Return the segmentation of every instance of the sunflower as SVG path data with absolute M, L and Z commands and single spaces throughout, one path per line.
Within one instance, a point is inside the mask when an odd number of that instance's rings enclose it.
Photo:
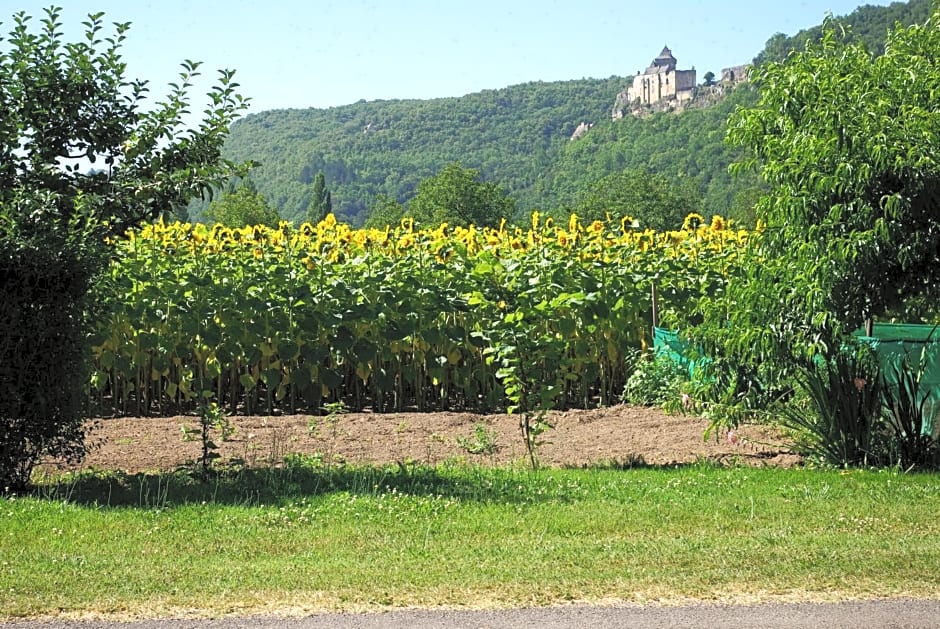
M 688 214 L 683 223 L 682 230 L 693 232 L 697 230 L 699 226 L 704 225 L 704 217 L 700 214 L 694 212 L 689 214 Z

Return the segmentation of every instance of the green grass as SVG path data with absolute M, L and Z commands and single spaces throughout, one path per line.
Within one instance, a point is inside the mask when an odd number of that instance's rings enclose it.
M 459 468 L 325 468 L 296 460 L 283 470 L 245 471 L 202 484 L 181 475 L 150 476 L 88 475 L 44 482 L 33 496 L 0 499 L 0 616 L 218 614 L 261 612 L 293 613 L 329 609 L 373 609 L 398 606 L 517 606 L 579 601 L 675 602 L 689 599 L 743 602 L 777 599 L 822 599 L 895 596 L 936 597 L 940 589 L 940 476 L 858 471 L 848 472 L 690 466 L 670 469 L 524 471 Z

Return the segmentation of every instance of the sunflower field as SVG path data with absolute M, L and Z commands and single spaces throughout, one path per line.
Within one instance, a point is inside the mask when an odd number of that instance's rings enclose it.
M 95 412 L 140 415 L 185 413 L 211 401 L 233 413 L 258 414 L 317 410 L 339 400 L 354 409 L 370 407 L 376 411 L 470 409 L 480 411 L 536 405 L 562 407 L 617 403 L 637 351 L 650 343 L 651 286 L 657 283 L 661 311 L 681 321 L 700 296 L 720 290 L 752 234 L 731 228 L 717 215 L 708 225 L 699 215 L 690 215 L 680 231 L 658 232 L 637 229 L 631 217 L 583 224 L 575 215 L 563 226 L 534 214 L 528 226 L 416 228 L 408 219 L 384 230 L 353 229 L 329 216 L 318 225 L 232 228 L 182 223 L 148 225 L 115 242 L 116 259 L 98 289 L 91 389 Z

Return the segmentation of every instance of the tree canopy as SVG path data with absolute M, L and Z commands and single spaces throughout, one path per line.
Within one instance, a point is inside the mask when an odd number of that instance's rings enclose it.
M 307 210 L 306 221 L 312 224 L 317 224 L 327 217 L 326 216 L 332 212 L 332 197 L 331 193 L 326 186 L 324 173 L 318 172 L 314 179 L 311 200 Z
M 534 82 L 456 97 L 427 100 L 389 100 L 362 102 L 324 109 L 271 110 L 250 115 L 234 124 L 225 151 L 227 157 L 237 160 L 253 159 L 262 165 L 251 173 L 260 190 L 288 220 L 303 219 L 312 194 L 315 173 L 323 172 L 330 191 L 334 214 L 357 225 L 365 221 L 379 194 L 403 204 L 414 195 L 420 182 L 439 173 L 447 164 L 456 162 L 479 171 L 484 178 L 505 188 L 527 210 L 534 205 L 526 193 L 582 121 L 597 121 L 609 117 L 616 93 L 625 85 L 625 78 L 612 77 L 558 82 Z
M 0 201 L 9 202 L 15 193 L 50 194 L 46 219 L 67 221 L 79 210 L 88 217 L 108 224 L 114 233 L 122 233 L 127 227 L 188 203 L 191 196 L 203 194 L 220 181 L 221 149 L 230 124 L 248 104 L 238 93 L 233 71 L 223 70 L 209 95 L 210 111 L 196 128 L 187 128 L 182 118 L 188 104 L 189 92 L 201 64 L 185 60 L 179 78 L 167 98 L 146 111 L 142 109 L 149 89 L 146 81 L 128 79 L 120 50 L 131 24 L 116 24 L 113 36 L 104 37 L 103 12 L 87 16 L 85 39 L 69 44 L 62 43 L 58 9 L 48 9 L 37 34 L 30 29 L 31 17 L 22 12 L 15 15 L 7 52 L 0 54 L 0 113 Z M 225 169 L 234 173 L 234 164 L 228 163 Z
M 639 227 L 662 231 L 680 228 L 687 214 L 701 211 L 701 196 L 696 186 L 689 180 L 674 181 L 662 175 L 640 170 L 627 170 L 607 176 L 595 182 L 577 206 L 576 211 L 583 220 L 605 219 L 607 215 L 614 217 L 632 216 L 637 222 Z
M 729 123 L 729 139 L 751 150 L 753 158 L 738 164 L 737 169 L 755 168 L 771 189 L 758 204 L 758 215 L 766 221 L 766 231 L 748 276 L 730 286 L 713 317 L 731 334 L 730 347 L 755 361 L 771 355 L 837 351 L 841 338 L 868 317 L 904 311 L 906 300 L 936 289 L 940 271 L 940 102 L 936 97 L 940 76 L 940 11 L 940 4 L 923 24 L 894 29 L 888 35 L 883 54 L 874 58 L 866 46 L 831 20 L 826 22 L 820 42 L 810 42 L 803 52 L 793 53 L 782 63 L 767 63 L 756 73 L 762 99 L 756 107 L 738 112 Z
M 848 15 L 830 18 L 830 25 L 836 24 L 849 30 L 852 41 L 862 44 L 867 50 L 877 55 L 883 53 L 885 46 L 885 35 L 897 22 L 905 26 L 925 22 L 931 11 L 931 0 L 909 0 L 905 2 L 894 2 L 886 6 L 867 4 L 860 6 Z M 754 59 L 754 65 L 761 65 L 767 62 L 783 62 L 791 51 L 803 51 L 808 42 L 818 42 L 822 37 L 826 27 L 819 25 L 801 31 L 791 36 L 778 32 L 768 39 L 763 50 Z
M 203 216 L 204 221 L 208 223 L 219 223 L 231 227 L 241 227 L 262 224 L 277 228 L 280 218 L 277 212 L 256 189 L 250 180 L 244 180 L 236 189 L 223 193 L 219 199 L 212 201 Z
M 416 194 L 407 205 L 407 214 L 413 217 L 417 222 L 427 225 L 446 223 L 453 225 L 499 226 L 502 219 L 511 220 L 514 210 L 515 202 L 507 193 L 494 183 L 482 181 L 479 170 L 465 168 L 455 162 L 447 165 L 436 175 L 420 182 Z
M 87 296 L 110 252 L 105 247 L 106 237 L 120 237 L 130 227 L 186 205 L 191 196 L 206 192 L 246 169 L 221 159 L 221 150 L 230 125 L 248 103 L 238 94 L 233 71 L 223 70 L 208 95 L 209 102 L 199 126 L 184 124 L 192 84 L 200 64 L 187 60 L 168 97 L 147 107 L 147 82 L 127 79 L 121 49 L 130 25 L 118 22 L 110 34 L 105 31 L 102 12 L 87 16 L 84 36 L 75 42 L 65 43 L 57 8 L 49 8 L 35 29 L 30 15 L 15 13 L 11 32 L 0 51 L 0 286 L 5 297 L 0 302 L 0 491 L 17 490 L 28 483 L 33 465 L 43 456 L 80 457 L 83 452 L 83 403 L 89 376 L 85 368 L 89 357 L 86 321 L 91 305 Z

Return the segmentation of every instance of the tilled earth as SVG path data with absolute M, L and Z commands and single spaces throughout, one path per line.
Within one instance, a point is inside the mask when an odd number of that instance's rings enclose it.
M 234 431 L 224 440 L 217 429 L 211 435 L 223 463 L 236 462 L 252 466 L 279 465 L 287 454 L 295 453 L 322 458 L 324 462 L 360 464 L 469 462 L 484 465 L 506 465 L 527 461 L 518 416 L 433 412 L 429 413 L 349 413 L 331 417 L 302 415 L 228 418 Z M 708 422 L 691 416 L 669 415 L 658 409 L 622 405 L 609 408 L 555 412 L 547 416 L 553 427 L 540 436 L 539 463 L 555 467 L 663 465 L 710 461 L 731 464 L 789 466 L 800 462 L 783 436 L 769 427 L 749 425 L 730 433 L 722 431 L 703 439 Z M 201 451 L 198 416 L 180 416 L 169 418 L 121 418 L 96 420 L 88 440 L 94 447 L 80 467 L 136 472 L 173 470 L 197 460 Z

